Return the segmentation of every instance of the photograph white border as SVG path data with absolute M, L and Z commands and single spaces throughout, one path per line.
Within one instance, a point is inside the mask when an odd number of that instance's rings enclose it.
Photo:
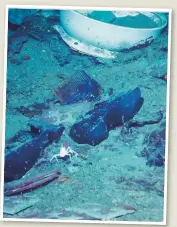
M 66 223 L 77 223 L 110 224 L 117 224 L 148 225 L 166 225 L 167 219 L 167 194 L 168 182 L 167 178 L 168 172 L 168 160 L 169 138 L 169 121 L 170 99 L 170 85 L 171 53 L 172 19 L 172 9 L 147 8 L 129 8 L 107 7 L 96 7 L 74 6 L 63 6 L 31 5 L 6 5 L 5 28 L 5 35 L 4 64 L 4 70 L 3 103 L 3 118 L 2 141 L 2 150 L 1 155 L 2 153 L 1 178 L 1 196 L 0 194 L 1 201 L 1 205 L 0 220 L 8 222 L 48 222 L 53 223 L 51 222 Z M 161 222 L 152 222 L 130 221 L 101 221 L 79 220 L 70 220 L 48 219 L 38 219 L 4 218 L 3 215 L 4 193 L 4 167 L 5 145 L 5 137 L 6 115 L 6 99 L 7 65 L 7 45 L 8 23 L 8 8 L 35 9 L 41 9 L 56 10 L 54 9 L 63 10 L 73 9 L 78 10 L 89 10 L 93 9 L 100 10 L 109 10 L 132 11 L 156 12 L 163 12 L 169 13 L 168 28 L 168 68 L 167 77 L 168 81 L 167 84 L 166 107 L 166 134 L 165 157 L 165 169 L 164 182 L 165 180 L 164 189 L 164 220 Z

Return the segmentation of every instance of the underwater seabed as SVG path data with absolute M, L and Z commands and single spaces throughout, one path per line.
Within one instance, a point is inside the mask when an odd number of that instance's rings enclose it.
M 29 131 L 29 121 L 37 120 L 56 127 L 60 124 L 64 125 L 65 129 L 61 137 L 52 143 L 48 135 L 50 129 L 44 137 L 47 145 L 40 150 L 39 157 L 32 168 L 21 178 L 5 184 L 4 210 L 4 218 L 56 219 L 61 220 L 106 220 L 127 221 L 160 222 L 164 220 L 164 167 L 162 163 L 165 139 L 164 135 L 165 131 L 166 95 L 167 82 L 166 78 L 167 68 L 168 33 L 166 29 L 151 45 L 124 53 L 120 52 L 115 59 L 98 58 L 81 54 L 69 48 L 51 26 L 56 24 L 56 18 L 45 17 L 40 13 L 25 25 L 25 33 L 18 32 L 13 39 L 9 36 L 9 50 L 7 68 L 6 133 L 6 148 L 15 149 L 24 142 L 31 141 L 31 137 L 24 137 L 19 142 L 19 137 L 14 137 L 21 131 Z M 139 87 L 144 102 L 132 120 L 110 129 L 108 137 L 96 145 L 82 144 L 75 142 L 70 136 L 70 130 L 77 121 L 82 121 L 85 114 L 94 109 L 95 105 L 102 110 L 107 100 L 111 100 Z M 95 94 L 100 98 L 86 102 L 64 104 L 68 97 L 61 88 L 71 83 L 73 77 L 84 70 L 92 79 L 92 83 L 100 85 Z M 25 194 L 8 195 L 8 193 L 27 186 L 24 182 L 42 175 L 42 178 L 28 182 L 28 185 L 40 183 L 38 187 L 32 191 L 28 190 Z M 62 146 L 69 147 L 78 154 L 71 153 L 71 158 L 54 157 L 61 151 Z M 38 136 L 38 125 L 30 129 Z M 52 180 L 45 185 L 45 180 Z M 13 185 L 18 185 L 15 190 Z M 19 186 L 20 182 L 24 185 Z

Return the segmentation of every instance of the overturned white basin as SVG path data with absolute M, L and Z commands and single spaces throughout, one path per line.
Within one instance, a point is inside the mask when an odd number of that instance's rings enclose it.
M 139 12 L 109 11 L 90 11 L 61 10 L 60 14 L 60 18 L 61 26 L 56 26 L 56 29 L 60 32 L 61 36 L 66 43 L 72 48 L 81 52 L 92 55 L 96 56 L 112 58 L 116 56 L 117 51 L 119 51 L 141 45 L 150 43 L 160 35 L 164 28 L 167 24 L 167 16 L 163 13 Z

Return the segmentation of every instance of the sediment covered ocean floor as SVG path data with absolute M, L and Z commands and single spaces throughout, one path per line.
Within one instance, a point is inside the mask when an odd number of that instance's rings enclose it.
M 103 89 L 101 102 L 112 96 L 117 96 L 139 86 L 144 102 L 139 112 L 135 115 L 134 120 L 139 121 L 153 121 L 159 118 L 159 113 L 165 116 L 166 108 L 166 96 L 167 82 L 162 78 L 167 72 L 167 46 L 168 34 L 166 30 L 161 36 L 150 45 L 127 53 L 120 53 L 116 59 L 103 59 L 84 55 L 70 49 L 56 33 L 52 33 L 43 40 L 29 36 L 27 41 L 23 43 L 19 52 L 8 58 L 7 67 L 7 96 L 6 119 L 6 142 L 20 130 L 28 130 L 28 122 L 29 118 L 55 117 L 54 125 L 63 122 L 67 128 L 58 143 L 54 143 L 46 148 L 42 153 L 40 158 L 34 167 L 20 180 L 15 181 L 14 184 L 56 169 L 61 170 L 61 177 L 54 181 L 42 187 L 21 196 L 13 196 L 13 200 L 18 199 L 28 204 L 30 199 L 35 201 L 32 207 L 13 215 L 4 213 L 4 217 L 11 218 L 23 218 L 64 219 L 73 220 L 81 218 L 81 214 L 85 212 L 83 219 L 88 215 L 87 219 L 99 219 L 102 212 L 110 213 L 116 206 L 116 210 L 120 209 L 120 215 L 115 216 L 112 220 L 123 221 L 159 222 L 164 220 L 164 166 L 151 166 L 147 164 L 147 158 L 142 156 L 142 152 L 147 145 L 144 141 L 153 131 L 159 129 L 161 121 L 155 124 L 147 124 L 142 127 L 133 127 L 127 131 L 124 126 L 110 130 L 109 137 L 97 146 L 81 145 L 74 142 L 68 135 L 68 131 L 77 118 L 87 110 L 92 109 L 95 103 L 80 103 L 62 106 L 51 101 L 48 109 L 40 108 L 38 104 L 43 103 L 56 98 L 53 90 L 61 84 L 65 78 L 84 70 L 98 82 Z M 59 153 L 61 147 L 64 143 L 68 143 L 72 149 L 78 153 L 78 157 L 73 156 L 71 160 L 58 159 L 58 163 L 55 159 L 50 161 L 53 155 Z M 4 212 L 12 201 L 12 197 L 4 197 Z M 87 211 L 83 210 L 86 205 Z M 98 208 L 98 212 L 93 210 Z

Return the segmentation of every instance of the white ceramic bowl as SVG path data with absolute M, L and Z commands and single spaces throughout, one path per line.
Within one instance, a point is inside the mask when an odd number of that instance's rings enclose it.
M 115 51 L 126 49 L 143 44 L 151 42 L 159 36 L 167 24 L 167 16 L 163 13 L 153 13 L 149 12 L 133 13 L 131 12 L 126 14 L 122 12 L 112 11 L 85 11 L 65 10 L 61 10 L 60 15 L 61 26 L 58 30 L 62 33 L 62 37 L 72 48 L 88 54 L 95 55 L 93 52 L 96 50 L 96 52 L 105 51 L 109 55 L 114 55 Z M 107 18 L 107 22 L 101 15 L 100 17 L 101 13 L 105 14 L 105 18 Z M 98 56 L 101 53 L 97 53 Z M 130 24 L 133 22 L 133 25 Z M 143 24 L 144 18 L 145 20 Z

